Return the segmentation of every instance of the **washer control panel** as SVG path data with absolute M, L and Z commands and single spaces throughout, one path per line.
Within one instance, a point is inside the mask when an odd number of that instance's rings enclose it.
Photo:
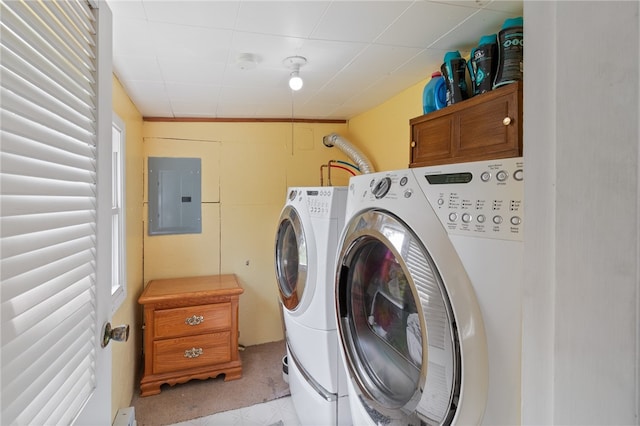
M 347 212 L 364 206 L 385 208 L 400 212 L 432 208 L 448 234 L 519 241 L 523 239 L 524 208 L 523 199 L 524 173 L 522 157 L 405 169 L 358 176 L 351 179 L 349 187 L 350 195 L 347 201 Z M 431 208 L 422 201 L 418 202 L 422 197 L 426 197 Z
M 522 240 L 524 215 L 523 194 L 524 174 L 522 157 L 417 168 L 411 169 L 419 186 L 427 198 L 448 233 L 462 235 L 513 240 Z
M 296 205 L 301 208 L 306 209 L 311 217 L 328 218 L 336 217 L 339 212 L 344 211 L 344 207 L 346 196 L 346 187 L 301 187 L 299 188 L 290 188 L 288 198 L 290 204 Z

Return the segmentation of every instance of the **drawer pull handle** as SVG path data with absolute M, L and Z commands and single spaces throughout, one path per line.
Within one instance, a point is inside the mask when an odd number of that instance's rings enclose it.
M 504 127 L 505 126 L 507 126 L 511 124 L 511 118 L 509 117 L 505 117 L 502 122 L 503 122 Z
M 196 358 L 203 354 L 203 349 L 201 348 L 195 348 L 194 346 L 194 348 L 186 350 L 185 349 L 184 356 L 186 358 Z
M 194 316 L 185 319 L 185 324 L 192 326 L 198 325 L 204 322 L 204 316 L 200 315 L 201 316 L 192 315 Z

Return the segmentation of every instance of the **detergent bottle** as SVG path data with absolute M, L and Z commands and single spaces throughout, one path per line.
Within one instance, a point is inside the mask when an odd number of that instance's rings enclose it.
M 451 105 L 457 102 L 459 102 L 468 98 L 468 93 L 466 79 L 466 60 L 460 56 L 459 51 L 450 51 L 445 54 L 444 61 L 441 67 L 442 74 L 444 78 L 447 91 L 447 105 Z
M 495 78 L 493 85 L 494 88 L 523 79 L 523 49 L 524 45 L 523 34 L 523 17 L 518 17 L 505 20 L 502 28 L 498 35 L 498 65 Z
M 472 96 L 487 92 L 492 90 L 498 62 L 498 55 L 497 34 L 482 36 L 477 47 L 471 50 L 469 61 L 467 63 L 468 68 L 472 85 Z
M 440 71 L 437 71 L 432 73 L 430 81 L 425 86 L 423 92 L 423 113 L 426 114 L 440 109 L 446 105 L 446 88 L 445 83 Z

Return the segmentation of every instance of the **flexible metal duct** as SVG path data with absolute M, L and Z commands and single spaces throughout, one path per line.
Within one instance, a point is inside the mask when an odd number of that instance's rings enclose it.
M 336 146 L 340 149 L 354 162 L 358 165 L 361 173 L 366 174 L 371 173 L 375 171 L 370 162 L 363 153 L 362 153 L 348 141 L 336 133 L 332 133 L 323 137 L 323 142 L 325 146 L 330 147 Z

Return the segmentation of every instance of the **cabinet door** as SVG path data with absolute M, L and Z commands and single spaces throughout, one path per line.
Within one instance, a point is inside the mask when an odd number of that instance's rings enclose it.
M 459 121 L 458 125 L 459 137 L 455 139 L 454 156 L 465 158 L 465 161 L 478 159 L 497 158 L 508 156 L 518 156 L 518 143 L 519 139 L 518 130 L 518 108 L 516 92 L 512 92 L 504 95 L 470 107 L 458 115 Z
M 436 120 L 429 120 L 423 121 L 412 126 L 412 132 L 411 163 L 417 163 L 428 162 L 434 164 L 433 162 L 450 158 L 454 155 L 451 142 L 454 137 L 454 114 L 449 114 L 443 116 Z

